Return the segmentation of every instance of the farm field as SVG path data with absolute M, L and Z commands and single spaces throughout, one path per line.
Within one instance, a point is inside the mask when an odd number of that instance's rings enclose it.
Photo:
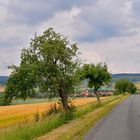
M 138 90 L 139 88 L 140 90 L 140 82 L 139 82 L 135 83 L 135 84 Z
M 135 92 L 139 94 L 140 92 L 140 82 L 139 82 L 135 83 L 135 84 L 137 88 L 137 92 Z
M 0 86 L 0 92 L 4 92 L 4 87 L 2 86 Z
M 21 105 L 5 106 L 1 106 L 0 109 L 0 128 L 8 127 L 8 126 L 19 123 L 24 123 L 26 121 L 30 121 L 34 119 L 34 114 L 38 112 L 39 113 L 47 111 L 50 107 L 51 104 L 55 102 L 46 102 L 48 103 L 25 104 Z M 92 102 L 96 102 L 96 98 L 79 98 L 81 99 L 76 99 L 72 101 L 75 106 L 81 106 Z M 104 100 L 102 99 L 108 98 L 110 97 L 103 97 L 100 99 Z

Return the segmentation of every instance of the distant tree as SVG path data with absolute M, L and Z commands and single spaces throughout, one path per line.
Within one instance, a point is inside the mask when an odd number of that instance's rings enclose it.
M 93 88 L 94 86 L 94 92 L 97 98 L 97 100 L 100 104 L 100 96 L 98 92 L 99 89 L 103 86 L 107 85 L 111 80 L 111 75 L 108 70 L 108 68 L 106 64 L 105 64 L 100 63 L 96 65 L 92 64 L 85 64 L 80 71 L 80 76 L 82 80 L 87 79 L 88 81 L 88 86 L 89 88 Z
M 64 108 L 67 112 L 70 108 L 69 109 L 68 99 L 68 95 L 73 92 L 74 86 L 77 81 L 76 72 L 79 67 L 79 59 L 77 58 L 78 50 L 77 45 L 75 44 L 71 44 L 67 39 L 67 38 L 60 34 L 55 32 L 52 28 L 47 29 L 42 35 L 39 36 L 35 35 L 35 38 L 31 40 L 30 47 L 26 49 L 23 49 L 21 55 L 21 62 L 19 67 L 15 66 L 16 65 L 10 66 L 12 72 L 7 83 L 6 89 L 5 92 L 5 102 L 9 102 L 14 98 L 20 97 L 24 99 L 26 99 L 26 98 L 34 95 L 36 89 L 40 89 L 41 92 L 46 92 L 50 94 L 54 94 L 58 95 L 61 99 Z
M 32 66 L 19 65 L 21 66 L 19 67 L 13 65 L 9 67 L 9 68 L 13 70 L 13 71 L 9 77 L 9 78 L 6 85 L 5 92 L 5 104 L 9 104 L 12 100 L 17 98 L 21 98 L 25 100 L 28 97 L 33 97 L 35 93 L 36 84 L 37 78 L 36 80 L 37 76 L 36 74 L 35 76 L 35 67 L 34 69 L 32 64 Z
M 125 94 L 123 93 L 127 92 L 127 90 L 129 83 L 128 79 L 120 79 L 116 81 L 115 85 L 114 89 L 115 87 L 115 93 L 118 94 Z
M 134 94 L 136 91 L 137 90 L 135 85 L 127 79 L 120 79 L 116 81 L 114 89 L 115 89 L 115 93 L 118 94 L 125 94 L 125 92 L 128 92 Z
M 127 91 L 132 94 L 135 94 L 137 90 L 137 88 L 134 83 L 130 82 L 129 82 L 128 86 Z

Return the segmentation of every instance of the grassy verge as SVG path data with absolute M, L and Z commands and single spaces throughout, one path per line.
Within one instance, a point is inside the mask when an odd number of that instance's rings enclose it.
M 19 126 L 20 125 L 6 129 L 1 130 L 0 132 L 0 136 L 1 140 L 30 140 L 34 138 L 38 137 L 47 133 L 48 132 L 52 131 L 52 129 L 56 128 L 59 126 L 72 120 L 80 118 L 80 119 L 85 118 L 85 114 L 87 114 L 87 115 L 94 110 L 98 108 L 99 110 L 103 109 L 101 110 L 103 111 L 99 111 L 100 116 L 96 115 L 95 120 L 96 121 L 106 114 L 108 112 L 112 109 L 111 108 L 119 102 L 125 98 L 127 97 L 125 96 L 115 96 L 104 100 L 100 106 L 97 105 L 97 103 L 91 104 L 86 105 L 81 107 L 78 107 L 75 112 L 71 113 L 59 113 L 55 115 L 49 117 L 45 120 L 41 121 L 37 123 L 28 124 Z M 91 124 L 93 125 L 92 121 L 88 121 L 85 123 L 90 122 L 88 123 L 90 124 L 83 127 L 79 126 L 78 125 L 74 127 L 71 133 L 71 131 L 67 134 L 66 135 L 64 134 L 58 136 L 58 139 L 62 139 L 63 138 L 68 140 L 67 136 L 71 139 L 73 139 L 73 136 L 78 136 L 76 135 L 77 133 L 79 137 L 90 127 L 89 125 Z M 111 106 L 108 105 L 115 102 L 116 104 L 112 104 Z M 85 124 L 82 120 L 81 120 L 82 122 L 80 123 Z M 75 130 L 74 133 L 72 133 L 73 131 L 74 130 Z M 76 138 L 76 140 L 80 139 L 78 138 Z M 91 120 L 88 118 L 87 118 L 87 119 Z M 79 128 L 81 127 L 81 129 Z M 71 134 L 69 134 L 70 132 Z
M 77 119 L 73 121 L 69 124 L 61 127 L 61 128 L 54 130 L 54 133 L 53 131 L 47 135 L 43 137 L 38 138 L 38 140 L 47 140 L 45 139 L 50 140 L 83 140 L 83 139 L 85 135 L 91 127 L 93 127 L 96 123 L 98 121 L 103 117 L 109 113 L 113 108 L 115 106 L 125 99 L 126 99 L 126 96 L 116 100 L 110 103 L 106 104 L 103 106 L 99 108 L 92 112 L 88 113 L 81 118 Z M 65 131 L 62 131 L 63 130 Z

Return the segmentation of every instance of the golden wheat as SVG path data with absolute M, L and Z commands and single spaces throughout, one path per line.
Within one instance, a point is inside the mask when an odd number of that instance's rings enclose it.
M 49 110 L 50 106 L 52 103 L 53 102 L 48 102 L 46 103 L 29 104 L 18 105 L 6 106 L 1 106 L 0 109 L 0 128 L 6 127 L 13 124 L 19 123 L 25 120 L 25 118 L 29 120 L 32 118 L 33 118 L 34 114 L 37 112 L 41 113 L 42 112 Z M 78 99 L 72 100 L 72 102 L 75 106 L 79 106 L 83 105 L 93 102 L 97 101 L 96 100 L 96 98 L 80 98 L 82 99 Z M 107 97 L 102 97 L 102 99 L 106 98 Z

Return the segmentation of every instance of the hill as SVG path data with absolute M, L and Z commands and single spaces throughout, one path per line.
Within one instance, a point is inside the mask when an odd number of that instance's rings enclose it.
M 140 73 L 136 73 L 138 74 L 134 73 L 133 74 L 127 73 L 128 74 L 124 73 L 120 73 L 122 74 L 112 74 L 112 80 L 113 84 L 116 80 L 120 79 L 125 78 L 133 82 L 140 82 Z M 8 76 L 0 76 L 0 84 L 3 85 L 5 84 L 8 79 Z M 84 86 L 86 82 L 86 79 L 83 83 Z
M 132 82 L 140 82 L 140 74 L 138 73 L 131 74 L 127 73 L 128 74 L 125 73 L 121 73 L 123 74 L 112 74 L 112 80 L 113 84 L 116 80 L 120 79 L 125 78 L 131 81 Z
M 0 84 L 3 85 L 7 82 L 8 78 L 8 76 L 0 76 Z

